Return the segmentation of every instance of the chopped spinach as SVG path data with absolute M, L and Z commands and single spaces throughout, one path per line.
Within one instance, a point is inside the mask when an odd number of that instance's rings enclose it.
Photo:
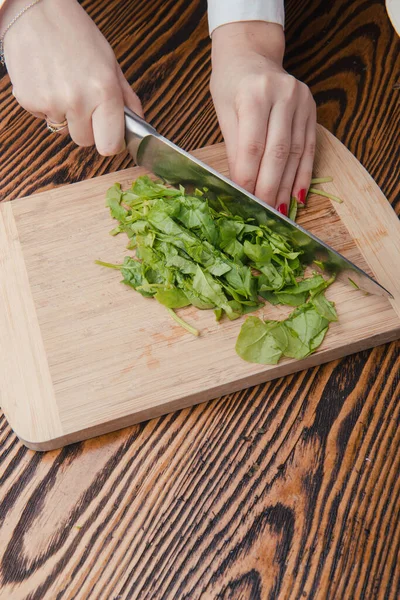
M 338 320 L 334 305 L 325 298 L 324 289 L 333 282 L 316 273 L 306 279 L 301 247 L 295 247 L 289 238 L 274 232 L 265 224 L 255 225 L 253 219 L 244 219 L 229 212 L 221 198 L 221 212 L 217 212 L 207 203 L 207 190 L 196 190 L 192 195 L 185 192 L 184 188 L 174 189 L 143 175 L 138 178 L 126 192 L 117 183 L 107 191 L 106 203 L 118 224 L 110 233 L 114 235 L 124 232 L 129 238 L 128 249 L 135 251 L 133 256 L 126 256 L 122 265 L 117 265 L 96 261 L 100 265 L 121 271 L 124 283 L 146 297 L 154 298 L 163 305 L 175 320 L 193 335 L 200 334 L 197 330 L 185 322 L 175 313 L 176 309 L 191 305 L 201 309 L 213 309 L 218 322 L 225 316 L 232 320 L 258 309 L 265 302 L 292 306 L 296 309 L 284 321 L 264 321 L 254 316 L 248 317 L 242 326 L 236 345 L 237 354 L 247 361 L 265 364 L 276 364 L 282 356 L 303 358 L 312 352 L 321 344 L 331 322 Z M 292 198 L 289 216 L 295 220 L 297 209 L 297 201 Z

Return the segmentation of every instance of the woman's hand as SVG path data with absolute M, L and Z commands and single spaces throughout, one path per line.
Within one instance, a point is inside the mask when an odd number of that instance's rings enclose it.
M 124 104 L 140 115 L 142 111 L 140 101 L 124 77 L 111 47 L 91 19 L 76 0 L 42 0 L 18 19 L 5 36 L 5 56 L 7 67 L 13 86 L 13 93 L 23 108 L 40 118 L 45 118 L 54 123 L 60 123 L 67 119 L 70 136 L 78 145 L 87 146 L 95 144 L 101 155 L 112 155 L 122 151 L 125 146 L 124 137 Z M 9 0 L 2 11 L 0 27 L 1 32 L 16 14 L 26 6 L 26 0 Z
M 234 181 L 270 205 L 276 207 L 282 214 L 287 215 L 291 194 L 304 203 L 311 179 L 314 155 L 316 128 L 316 105 L 307 86 L 285 72 L 282 66 L 284 50 L 284 36 L 282 27 L 276 24 L 259 22 L 231 23 L 220 27 L 212 33 L 212 64 L 211 91 L 227 150 L 231 176 Z

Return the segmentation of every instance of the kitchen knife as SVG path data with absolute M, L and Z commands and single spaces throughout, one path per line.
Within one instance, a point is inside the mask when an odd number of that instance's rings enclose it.
M 222 175 L 159 134 L 153 127 L 129 109 L 125 108 L 126 142 L 129 151 L 137 165 L 144 167 L 169 183 L 175 185 L 179 184 L 200 189 L 207 188 L 207 198 L 211 206 L 220 212 L 223 204 L 232 214 L 254 219 L 260 224 L 265 224 L 277 233 L 287 236 L 295 246 L 303 251 L 303 258 L 307 264 L 317 261 L 323 262 L 325 270 L 348 284 L 354 283 L 365 292 L 389 297 L 393 295 L 361 269 L 315 236 Z

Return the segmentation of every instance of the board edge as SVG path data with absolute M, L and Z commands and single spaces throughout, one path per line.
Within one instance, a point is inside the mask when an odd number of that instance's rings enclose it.
M 395 313 L 400 318 L 400 280 L 396 275 L 396 265 L 400 264 L 400 222 L 389 201 L 371 175 L 352 153 L 329 131 L 321 125 L 317 125 L 318 136 L 324 136 L 333 149 L 340 144 L 341 152 L 335 154 L 343 161 L 345 156 L 347 161 L 354 162 L 357 169 L 357 173 L 363 177 L 364 189 L 364 195 L 361 200 L 346 192 L 347 181 L 333 181 L 337 193 L 344 201 L 340 204 L 331 200 L 331 204 L 377 280 L 394 296 L 388 299 Z M 321 145 L 317 143 L 317 148 Z M 383 228 L 378 226 L 383 224 Z M 360 211 L 360 202 L 362 207 Z
M 157 418 L 164 416 L 174 411 L 183 410 L 202 403 L 219 399 L 224 396 L 283 377 L 336 360 L 344 358 L 354 353 L 367 350 L 400 339 L 400 323 L 398 328 L 377 334 L 370 338 L 357 341 L 344 347 L 317 352 L 300 361 L 291 360 L 282 364 L 277 375 L 276 371 L 265 370 L 233 382 L 226 383 L 203 392 L 192 394 L 183 398 L 172 400 L 164 405 L 160 405 L 125 415 L 104 423 L 94 425 L 78 431 L 66 433 L 60 437 L 37 443 L 32 443 L 20 438 L 21 442 L 31 450 L 44 452 L 58 449 L 74 443 L 82 442 L 92 438 L 107 434 Z M 329 362 L 324 356 L 329 353 Z
M 18 437 L 26 439 L 25 444 L 39 444 L 45 439 L 57 437 L 64 434 L 56 401 L 54 388 L 35 306 L 30 286 L 28 275 L 11 202 L 0 204 L 0 298 L 3 309 L 0 313 L 0 360 L 2 364 L 0 371 L 0 391 L 1 405 L 8 422 Z

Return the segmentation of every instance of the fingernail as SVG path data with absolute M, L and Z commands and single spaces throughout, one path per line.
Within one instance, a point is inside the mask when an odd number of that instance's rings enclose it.
M 288 209 L 286 204 L 283 203 L 279 205 L 278 210 L 279 212 L 285 216 L 289 215 L 288 214 Z
M 307 190 L 305 189 L 301 189 L 298 194 L 298 200 L 301 204 L 305 205 L 305 201 L 306 195 Z

